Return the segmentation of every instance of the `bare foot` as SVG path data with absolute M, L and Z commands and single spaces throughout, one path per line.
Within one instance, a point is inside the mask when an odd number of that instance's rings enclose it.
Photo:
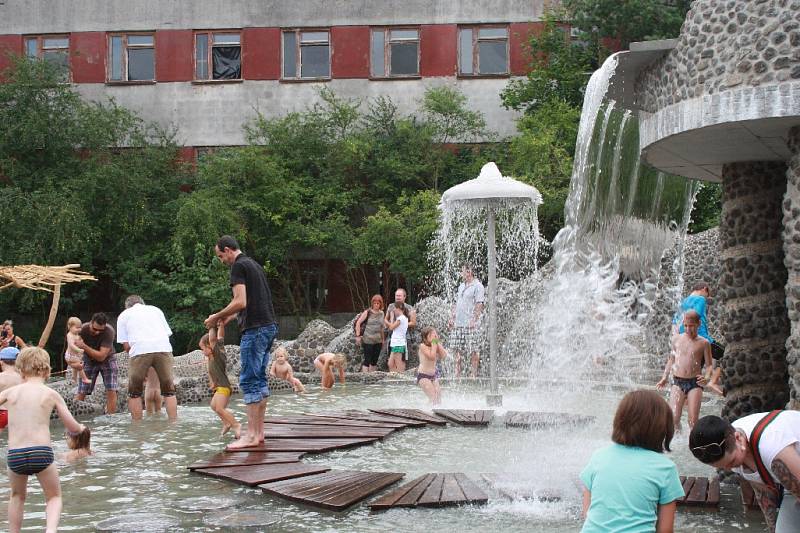
M 233 427 L 234 435 L 236 439 L 240 439 L 241 437 L 241 427 L 242 427 L 240 423 L 236 423 Z
M 707 387 L 713 392 L 720 396 L 724 396 L 724 392 L 722 388 L 717 384 L 708 384 Z
M 252 438 L 248 435 L 246 435 L 229 444 L 226 448 L 228 450 L 233 450 L 249 448 L 258 446 L 259 442 L 257 438 Z
M 222 429 L 220 435 L 220 437 L 224 436 L 232 427 L 231 425 L 227 424 L 223 424 Z
M 90 384 L 91 382 L 91 381 L 88 377 L 86 378 L 82 378 L 81 381 L 85 384 Z

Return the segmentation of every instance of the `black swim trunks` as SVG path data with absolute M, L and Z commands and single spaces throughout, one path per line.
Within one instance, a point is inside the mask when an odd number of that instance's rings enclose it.
M 673 385 L 678 386 L 684 394 L 688 395 L 691 390 L 695 388 L 704 388 L 697 384 L 697 378 L 685 378 L 674 376 L 673 379 Z

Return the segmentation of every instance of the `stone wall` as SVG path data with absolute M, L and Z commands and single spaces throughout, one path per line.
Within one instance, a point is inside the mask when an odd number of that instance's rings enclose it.
M 722 416 L 732 419 L 755 412 L 784 407 L 788 400 L 788 392 L 785 342 L 789 334 L 789 323 L 785 303 L 786 269 L 784 265 L 781 214 L 781 203 L 786 186 L 785 181 L 786 168 L 783 163 L 752 162 L 727 164 L 723 169 L 723 207 L 720 231 L 720 252 L 722 271 L 719 281 L 719 298 L 723 301 L 722 330 L 726 351 L 722 363 L 727 394 Z
M 676 48 L 642 73 L 636 83 L 638 102 L 642 109 L 651 112 L 688 99 L 717 93 L 736 87 L 756 86 L 800 79 L 800 0 L 696 0 L 687 15 Z
M 786 343 L 788 354 L 787 359 L 792 409 L 800 409 L 800 126 L 796 126 L 789 131 L 789 146 L 793 154 L 786 173 L 787 188 L 783 204 L 783 232 L 784 262 L 788 272 L 788 279 L 786 289 L 786 302 L 789 320 L 791 321 L 791 333 Z

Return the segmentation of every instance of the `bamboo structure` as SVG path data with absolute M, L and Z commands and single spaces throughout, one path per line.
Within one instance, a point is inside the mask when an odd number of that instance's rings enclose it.
M 52 292 L 53 297 L 48 320 L 37 345 L 43 347 L 49 338 L 57 313 L 60 297 L 60 291 L 62 284 L 85 281 L 96 281 L 95 277 L 85 272 L 78 270 L 80 264 L 71 264 L 62 266 L 20 265 L 16 266 L 0 266 L 0 290 L 11 288 L 21 288 L 41 291 Z

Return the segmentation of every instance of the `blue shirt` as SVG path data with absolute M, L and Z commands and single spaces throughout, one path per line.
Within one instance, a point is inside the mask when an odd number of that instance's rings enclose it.
M 658 505 L 666 504 L 685 496 L 675 464 L 662 454 L 643 448 L 614 444 L 594 452 L 590 461 L 580 475 L 581 480 L 591 493 L 591 502 L 581 533 L 651 533 L 655 531 Z
M 679 311 L 673 319 L 673 324 L 680 324 L 679 333 L 684 334 L 684 327 L 682 322 L 684 314 L 690 310 L 696 311 L 700 317 L 700 326 L 698 330 L 698 335 L 709 341 L 709 343 L 714 343 L 714 339 L 710 335 L 707 328 L 706 309 L 707 305 L 706 298 L 702 296 L 690 294 L 682 302 Z

